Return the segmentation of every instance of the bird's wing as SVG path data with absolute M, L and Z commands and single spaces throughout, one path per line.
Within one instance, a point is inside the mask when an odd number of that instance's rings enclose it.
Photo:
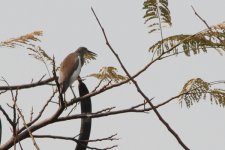
M 74 71 L 78 66 L 79 64 L 79 60 L 78 56 L 74 53 L 69 54 L 66 58 L 65 58 L 61 64 L 60 68 L 59 83 L 61 86 L 61 92 L 64 93 L 67 89 L 69 86 L 69 80 L 72 75 Z

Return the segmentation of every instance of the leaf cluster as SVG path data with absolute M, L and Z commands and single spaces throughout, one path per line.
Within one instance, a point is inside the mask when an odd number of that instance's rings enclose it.
M 44 32 L 40 31 L 34 31 L 34 32 L 15 38 L 12 38 L 8 40 L 1 42 L 0 43 L 0 47 L 8 47 L 15 48 L 17 46 L 21 46 L 30 44 L 31 41 L 40 41 L 38 37 L 43 35 L 41 34 Z
M 102 67 L 99 71 L 99 73 L 94 73 L 89 75 L 89 76 L 94 77 L 100 80 L 107 81 L 112 81 L 118 83 L 120 81 L 126 80 L 128 78 L 124 76 L 117 73 L 117 69 L 115 67 L 109 66 L 107 67 Z
M 184 53 L 187 56 L 191 56 L 191 53 L 196 54 L 198 54 L 202 52 L 207 52 L 209 47 L 210 48 L 214 49 L 221 54 L 224 52 L 225 48 L 225 22 L 218 24 L 193 35 L 189 34 L 182 34 L 171 36 L 159 41 L 153 45 L 149 48 L 149 51 L 158 55 L 159 55 L 163 52 L 161 47 L 163 46 L 165 51 L 169 56 L 169 54 L 176 55 L 180 53 Z
M 48 55 L 45 51 L 46 50 L 44 50 L 39 46 L 32 45 L 31 47 L 27 48 L 31 53 L 29 53 L 29 55 L 34 57 L 36 59 L 44 63 L 48 62 L 52 63 L 53 62 L 53 58 Z
M 217 83 L 213 82 L 210 83 L 206 82 L 200 78 L 196 78 L 188 81 L 184 86 L 181 92 L 181 95 L 179 101 L 182 104 L 184 101 L 186 105 L 189 108 L 195 103 L 199 102 L 202 99 L 206 99 L 208 95 L 210 98 L 211 102 L 215 102 L 216 104 L 220 106 L 225 107 L 225 90 L 220 89 L 211 87 L 215 84 L 224 84 L 224 82 L 223 81 L 215 82 Z
M 171 26 L 172 24 L 171 20 L 170 11 L 168 8 L 168 0 L 146 0 L 143 5 L 143 9 L 146 10 L 145 14 L 143 18 L 145 18 L 145 23 L 150 23 L 149 27 L 150 29 L 149 33 L 151 33 L 155 31 L 160 30 L 160 26 Z
M 87 53 L 84 55 L 84 59 L 86 64 L 90 62 L 92 60 L 96 60 L 97 55 L 93 53 Z

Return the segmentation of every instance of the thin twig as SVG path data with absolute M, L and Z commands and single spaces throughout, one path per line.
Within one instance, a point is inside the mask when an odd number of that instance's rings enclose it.
M 206 21 L 206 20 L 203 19 L 196 11 L 193 6 L 191 6 L 195 14 L 206 26 L 209 30 L 211 32 L 212 32 L 212 28 L 210 27 Z M 217 37 L 219 41 L 225 45 L 225 41 L 223 40 L 219 37 Z
M 0 112 L 1 110 L 3 114 L 7 120 L 10 124 L 12 127 L 14 123 L 13 122 L 9 116 L 6 112 L 2 107 L 0 104 Z
M 24 117 L 18 106 L 16 102 L 18 94 L 18 89 L 16 92 L 15 101 L 14 99 L 14 104 L 16 109 L 20 115 L 20 116 L 22 119 L 24 125 L 29 133 L 30 136 L 34 145 L 37 150 L 41 150 L 40 149 L 37 144 L 32 134 L 32 133 L 27 125 Z
M 96 14 L 93 9 L 92 7 L 91 9 L 100 27 L 105 38 L 106 44 L 117 59 L 120 65 L 126 74 L 131 80 L 135 86 L 137 90 L 142 96 L 145 100 L 146 99 L 149 104 L 159 119 L 166 127 L 171 134 L 176 138 L 178 142 L 185 150 L 189 150 L 189 149 L 180 138 L 178 135 L 170 126 L 163 118 L 155 107 L 150 100 L 143 92 L 140 88 L 138 84 L 131 76 L 124 66 L 121 60 L 118 55 L 114 50 L 111 45 L 110 45 L 105 32 L 104 29 L 101 24 Z
M 28 128 L 29 127 L 37 121 L 42 115 L 46 109 L 48 105 L 54 97 L 57 92 L 58 91 L 54 91 L 50 98 L 47 100 L 45 104 L 40 111 L 38 115 L 38 116 L 35 117 L 31 122 L 27 123 Z M 27 128 L 24 127 L 22 128 L 17 132 L 20 133 Z
M 0 91 L 3 90 L 17 90 L 18 88 L 18 90 L 22 89 L 31 88 L 39 86 L 45 85 L 50 82 L 54 81 L 54 78 L 53 77 L 45 80 L 39 81 L 41 82 L 38 81 L 33 83 L 20 85 L 8 86 L 0 86 Z
M 56 74 L 55 62 L 55 58 L 53 55 L 53 63 L 52 61 L 53 66 L 53 70 L 52 71 L 55 82 L 56 83 L 59 94 L 59 99 L 60 105 L 61 107 L 65 107 L 63 100 L 63 97 L 61 92 L 60 91 L 60 87 Z
M 33 119 L 33 114 L 34 114 L 33 110 L 33 106 L 32 106 L 30 114 L 30 123 Z
M 55 135 L 32 135 L 36 138 L 47 138 L 56 139 L 67 140 L 72 141 L 77 143 L 81 142 L 85 142 L 84 141 L 80 141 L 72 137 L 57 136 Z M 87 140 L 92 142 L 96 141 L 94 142 L 98 141 L 113 140 L 118 140 L 113 137 L 116 135 L 113 135 L 107 138 L 92 140 Z M 114 146 L 102 149 L 93 147 L 87 146 L 88 149 L 99 150 L 104 150 L 111 149 L 115 147 L 117 147 L 117 145 L 114 145 Z

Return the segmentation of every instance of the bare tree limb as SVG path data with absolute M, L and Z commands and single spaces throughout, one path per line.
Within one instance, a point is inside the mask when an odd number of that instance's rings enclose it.
M 82 142 L 93 142 L 102 141 L 111 140 L 109 141 L 115 140 L 119 140 L 113 137 L 117 135 L 115 134 L 106 138 L 99 139 L 93 140 L 88 140 L 82 141 L 78 140 L 73 137 L 55 136 L 57 135 L 34 135 L 35 138 L 47 138 L 56 139 L 67 140 L 72 141 L 77 143 Z M 115 147 L 117 147 L 117 145 L 114 145 L 114 146 L 102 149 L 93 147 L 87 146 L 88 149 L 97 150 L 104 150 L 111 149 Z
M 10 124 L 12 126 L 13 126 L 13 122 L 7 113 L 2 107 L 1 105 L 0 107 L 0 112 L 1 110 L 3 114 L 7 120 Z
M 18 112 L 19 113 L 21 118 L 22 118 L 23 122 L 24 125 L 29 133 L 30 136 L 34 145 L 37 150 L 41 150 L 40 149 L 37 144 L 32 134 L 32 133 L 27 125 L 24 117 L 18 106 L 16 102 L 18 93 L 18 89 L 16 92 L 15 101 L 14 99 L 14 104 Z
M 142 96 L 145 100 L 146 99 L 149 104 L 152 108 L 155 113 L 159 119 L 173 135 L 177 140 L 180 145 L 186 150 L 190 150 L 189 149 L 180 138 L 178 135 L 170 126 L 163 118 L 155 107 L 150 100 L 143 92 L 140 88 L 138 84 L 131 76 L 124 66 L 121 60 L 118 55 L 114 50 L 110 44 L 108 40 L 105 32 L 104 29 L 101 24 L 98 18 L 93 9 L 92 7 L 91 9 L 101 29 L 105 39 L 106 43 L 106 44 L 117 59 L 120 65 L 126 74 L 131 80 L 135 86 L 137 90 Z
M 50 82 L 54 81 L 54 78 L 50 78 L 45 80 L 35 82 L 33 83 L 20 85 L 8 86 L 0 86 L 0 91 L 3 90 L 17 90 L 29 88 L 40 86 L 45 85 Z
M 49 103 L 53 98 L 57 92 L 58 91 L 54 91 L 51 97 L 47 100 L 45 104 L 40 111 L 38 115 L 38 116 L 35 117 L 31 122 L 27 123 L 27 125 L 28 127 L 35 123 L 37 120 L 38 122 L 39 117 L 40 118 L 47 107 Z M 17 132 L 20 133 L 26 129 L 24 126 L 23 128 L 22 128 Z

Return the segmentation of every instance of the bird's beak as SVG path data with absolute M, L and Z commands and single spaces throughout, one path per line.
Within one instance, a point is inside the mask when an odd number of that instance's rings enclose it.
M 88 50 L 87 52 L 89 52 L 87 53 L 95 57 L 97 56 L 97 54 L 93 52 Z

